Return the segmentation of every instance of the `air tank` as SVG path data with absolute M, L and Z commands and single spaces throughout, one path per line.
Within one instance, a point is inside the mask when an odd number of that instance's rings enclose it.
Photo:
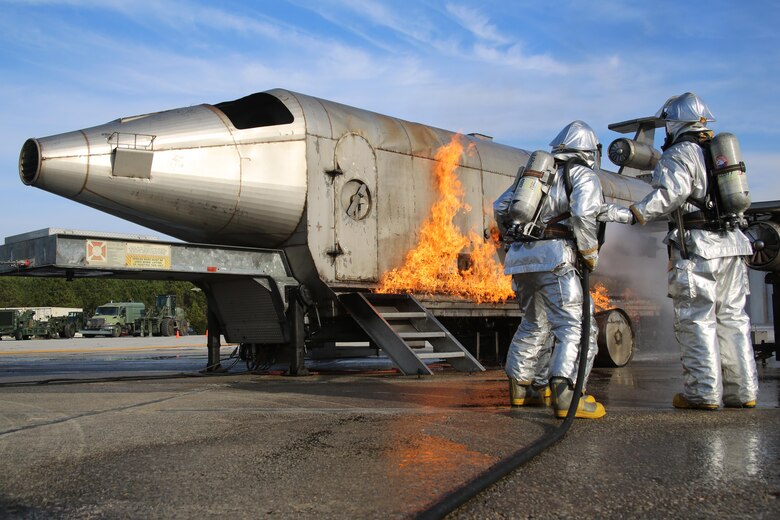
M 553 155 L 540 149 L 531 154 L 527 164 L 521 171 L 509 209 L 509 214 L 515 225 L 522 225 L 531 223 L 535 220 L 542 195 L 548 191 L 556 169 Z
M 710 153 L 712 158 L 713 172 L 716 178 L 720 200 L 720 210 L 721 214 L 742 216 L 751 204 L 745 165 L 742 160 L 742 156 L 738 140 L 733 134 L 724 132 L 715 136 L 710 143 Z

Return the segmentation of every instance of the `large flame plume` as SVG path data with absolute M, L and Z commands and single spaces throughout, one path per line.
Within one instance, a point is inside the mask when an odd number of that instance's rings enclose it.
M 496 243 L 487 241 L 472 230 L 465 236 L 452 221 L 460 210 L 470 211 L 470 207 L 464 203 L 464 189 L 455 172 L 464 151 L 460 136 L 456 134 L 449 144 L 441 147 L 436 153 L 434 171 L 439 199 L 432 207 L 430 216 L 420 228 L 418 245 L 406 254 L 404 265 L 383 274 L 376 292 L 389 293 L 411 292 L 429 294 L 443 293 L 465 298 L 478 302 L 502 302 L 514 296 L 511 286 L 511 278 L 503 274 L 503 268 L 496 258 Z M 459 267 L 459 256 L 468 253 L 468 265 Z
M 490 227 L 490 240 L 486 240 L 472 230 L 465 236 L 454 223 L 453 219 L 459 211 L 471 211 L 470 207 L 464 203 L 464 189 L 455 172 L 464 151 L 459 135 L 455 135 L 449 144 L 443 146 L 436 152 L 434 172 L 439 198 L 432 207 L 430 215 L 420 228 L 418 245 L 408 252 L 403 265 L 384 274 L 381 278 L 376 293 L 397 293 L 408 292 L 428 294 L 448 294 L 476 301 L 498 303 L 514 297 L 510 276 L 504 274 L 502 265 L 497 261 L 496 252 L 499 237 L 497 227 Z M 605 310 L 611 307 L 606 287 L 598 283 L 591 293 L 597 310 Z M 468 252 L 468 266 L 459 269 L 459 257 Z

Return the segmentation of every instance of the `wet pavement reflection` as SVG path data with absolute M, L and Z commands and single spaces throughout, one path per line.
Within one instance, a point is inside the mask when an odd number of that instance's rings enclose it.
M 460 374 L 438 367 L 433 377 L 404 377 L 386 369 L 357 371 L 319 367 L 319 374 L 297 378 L 251 373 L 150 380 L 107 380 L 38 385 L 24 383 L 6 367 L 0 367 L 0 452 L 6 469 L 0 473 L 0 517 L 149 517 L 408 518 L 497 463 L 552 432 L 561 424 L 546 407 L 509 408 L 507 379 L 500 367 L 480 374 Z M 678 359 L 642 359 L 620 369 L 594 369 L 588 390 L 606 404 L 608 415 L 599 421 L 576 421 L 566 438 L 452 514 L 452 518 L 594 518 L 617 517 L 678 518 L 775 518 L 780 516 L 780 418 L 779 393 L 780 369 L 774 360 L 759 369 L 760 392 L 757 410 L 674 411 L 670 400 L 683 383 Z M 82 366 L 79 378 L 106 372 L 106 364 Z M 139 357 L 161 356 L 160 363 L 185 363 L 166 353 L 148 353 Z M 120 356 L 122 374 L 137 356 Z

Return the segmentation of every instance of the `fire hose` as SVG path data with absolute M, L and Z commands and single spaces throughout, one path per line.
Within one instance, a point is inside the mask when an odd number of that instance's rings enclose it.
M 589 269 L 580 262 L 581 282 L 583 300 L 580 351 L 577 376 L 571 403 L 563 423 L 548 436 L 542 436 L 531 444 L 495 464 L 462 486 L 452 491 L 440 500 L 416 516 L 420 520 L 437 519 L 442 518 L 500 480 L 514 471 L 562 439 L 568 431 L 575 417 L 584 384 L 589 344 L 591 312 L 591 304 L 589 274 Z

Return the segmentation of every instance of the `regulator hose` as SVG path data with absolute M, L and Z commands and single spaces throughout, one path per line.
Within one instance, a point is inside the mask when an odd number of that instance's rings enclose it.
M 420 520 L 439 519 L 444 517 L 504 477 L 508 475 L 563 438 L 569 429 L 574 419 L 584 384 L 590 333 L 591 305 L 589 274 L 588 268 L 581 263 L 580 268 L 583 300 L 580 351 L 577 376 L 572 399 L 567 415 L 562 424 L 549 435 L 541 437 L 528 446 L 498 462 L 462 486 L 454 490 L 415 517 Z

